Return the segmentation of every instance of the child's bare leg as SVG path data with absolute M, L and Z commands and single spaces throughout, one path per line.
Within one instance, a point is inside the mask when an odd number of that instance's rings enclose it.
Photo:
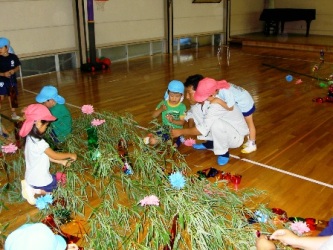
M 244 149 L 240 152 L 245 153 L 250 153 L 256 151 L 256 148 L 257 150 L 255 139 L 256 141 L 256 129 L 253 120 L 253 116 L 252 114 L 250 115 L 245 117 L 245 119 L 249 129 L 249 138 L 248 142 L 246 142 Z
M 253 119 L 253 115 L 252 114 L 250 115 L 245 117 L 245 119 L 249 129 L 249 140 L 254 141 L 256 140 L 256 130 Z

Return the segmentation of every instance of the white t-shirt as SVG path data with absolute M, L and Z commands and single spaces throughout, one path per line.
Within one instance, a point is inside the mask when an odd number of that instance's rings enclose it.
M 191 118 L 194 120 L 196 127 L 202 135 L 202 137 L 198 136 L 198 140 L 199 139 L 203 140 L 211 137 L 209 135 L 212 125 L 216 119 L 221 119 L 229 123 L 240 135 L 244 136 L 249 134 L 249 130 L 243 115 L 236 105 L 233 110 L 229 111 L 225 109 L 219 104 L 211 104 L 207 100 L 203 105 L 199 104 L 192 105 L 190 109 L 187 113 L 185 119 L 187 122 Z
M 252 97 L 248 91 L 239 86 L 229 83 L 231 88 L 227 89 L 220 89 L 216 97 L 220 98 L 221 99 L 226 102 L 226 103 L 229 108 L 235 105 L 236 103 L 239 108 L 240 108 L 241 112 L 248 112 L 253 107 L 254 103 L 254 101 Z
M 25 147 L 25 158 L 26 166 L 25 179 L 28 184 L 39 187 L 46 186 L 53 181 L 52 176 L 49 171 L 50 166 L 50 162 L 49 158 L 45 153 L 45 149 L 49 148 L 49 144 L 43 139 L 40 140 L 27 135 Z
M 321 250 L 332 250 L 333 248 L 333 236 L 332 236 L 318 249 Z

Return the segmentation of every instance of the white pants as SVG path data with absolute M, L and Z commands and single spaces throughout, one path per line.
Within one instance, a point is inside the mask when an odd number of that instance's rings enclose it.
M 214 146 L 214 154 L 217 155 L 222 155 L 228 152 L 229 148 L 237 148 L 241 146 L 244 140 L 244 135 L 239 134 L 239 132 L 232 126 L 227 122 L 221 119 L 217 119 L 212 125 L 211 130 L 210 130 Z

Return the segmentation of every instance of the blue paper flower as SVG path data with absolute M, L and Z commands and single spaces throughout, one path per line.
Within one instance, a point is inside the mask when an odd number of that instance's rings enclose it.
M 291 82 L 293 80 L 293 76 L 291 75 L 287 75 L 286 77 L 286 81 Z
M 53 202 L 53 196 L 51 194 L 47 194 L 43 196 L 44 201 L 47 203 L 52 204 Z
M 178 189 L 178 190 L 183 188 L 185 185 L 186 180 L 185 179 L 181 172 L 176 172 L 172 174 L 169 177 L 170 182 L 173 188 Z
M 51 194 L 46 194 L 46 195 L 39 197 L 36 199 L 36 207 L 41 210 L 44 209 L 48 208 L 50 203 L 51 205 L 53 201 L 53 198 Z

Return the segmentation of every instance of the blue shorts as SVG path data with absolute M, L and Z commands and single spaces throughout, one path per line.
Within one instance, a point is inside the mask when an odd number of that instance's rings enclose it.
M 52 182 L 49 184 L 45 186 L 38 187 L 36 186 L 31 186 L 35 189 L 40 189 L 45 191 L 46 192 L 51 192 L 57 188 L 57 182 L 56 175 L 52 175 Z
M 249 116 L 254 113 L 256 108 L 255 109 L 255 105 L 253 105 L 253 106 L 250 110 L 246 112 L 242 112 L 243 116 L 245 117 Z

